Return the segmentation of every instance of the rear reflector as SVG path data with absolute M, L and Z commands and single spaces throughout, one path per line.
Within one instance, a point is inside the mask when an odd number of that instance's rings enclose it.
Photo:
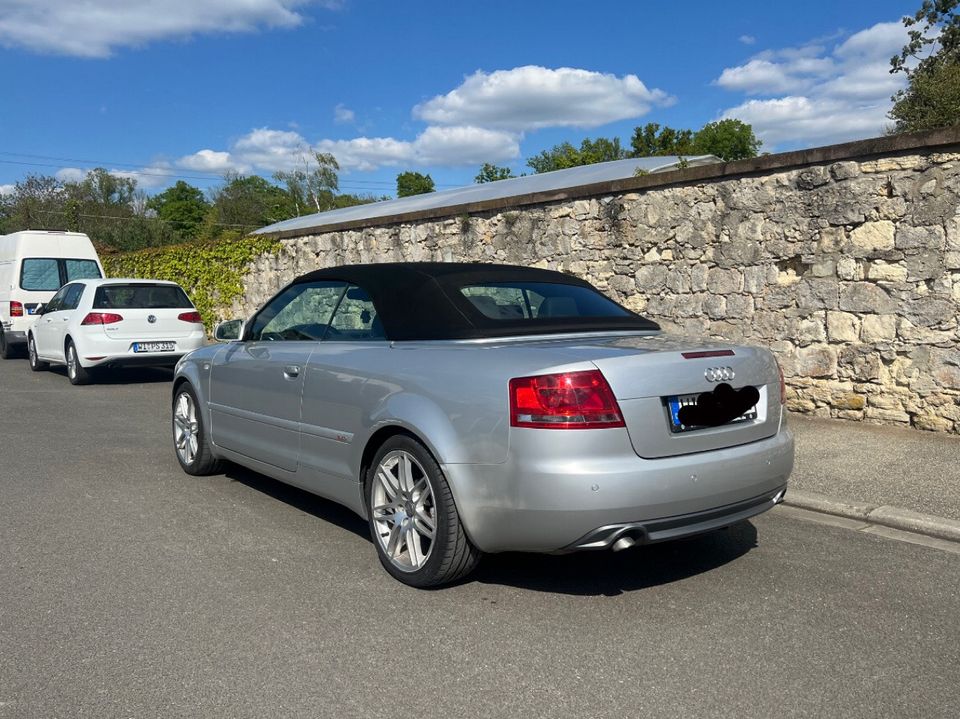
M 122 321 L 123 317 L 119 314 L 111 313 L 89 312 L 84 318 L 81 323 L 81 325 L 104 325 L 116 323 Z
M 185 322 L 192 323 L 202 324 L 202 320 L 201 316 L 199 312 L 194 311 L 192 312 L 186 312 L 179 314 L 178 319 Z
M 599 370 L 591 370 L 511 379 L 509 383 L 511 426 L 529 428 L 558 429 L 587 429 L 625 427 L 624 421 L 618 404 L 606 380 Z
M 682 357 L 686 359 L 692 359 L 716 357 L 733 356 L 735 354 L 733 350 L 726 349 L 724 350 L 699 351 L 681 352 Z
M 20 317 L 24 316 L 24 311 L 22 303 L 15 301 L 10 301 L 10 311 L 9 313 L 11 317 Z

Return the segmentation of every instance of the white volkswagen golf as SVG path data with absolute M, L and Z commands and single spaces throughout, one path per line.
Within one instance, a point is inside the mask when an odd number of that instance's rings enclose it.
M 146 366 L 173 367 L 181 356 L 204 345 L 206 337 L 201 317 L 183 289 L 176 283 L 157 280 L 117 279 L 76 280 L 63 286 L 50 301 L 41 307 L 27 337 L 30 366 L 33 371 L 45 370 L 49 364 L 65 364 L 71 384 L 85 384 L 91 381 L 94 368 L 128 366 Z

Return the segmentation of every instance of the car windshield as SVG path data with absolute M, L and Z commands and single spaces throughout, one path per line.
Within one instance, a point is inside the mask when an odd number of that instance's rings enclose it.
M 519 281 L 477 284 L 461 287 L 460 291 L 478 311 L 488 318 L 498 320 L 529 320 L 551 318 L 598 318 L 629 317 L 630 312 L 591 288 L 569 284 Z
M 133 309 L 140 308 L 149 309 L 194 308 L 183 289 L 176 285 L 165 285 L 144 283 L 112 284 L 98 287 L 94 297 L 93 309 Z

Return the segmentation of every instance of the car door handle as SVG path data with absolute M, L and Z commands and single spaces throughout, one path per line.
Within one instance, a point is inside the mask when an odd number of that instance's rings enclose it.
M 295 365 L 288 365 L 284 367 L 283 373 L 285 377 L 289 379 L 296 379 L 299 375 L 300 371 L 300 367 Z

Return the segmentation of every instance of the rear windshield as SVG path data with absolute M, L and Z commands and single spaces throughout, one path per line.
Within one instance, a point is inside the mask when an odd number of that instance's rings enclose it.
M 93 309 L 148 309 L 193 308 L 192 304 L 183 289 L 175 285 L 163 285 L 144 283 L 129 284 L 113 284 L 98 287 L 94 297 Z
M 601 318 L 630 317 L 631 313 L 597 291 L 587 287 L 556 283 L 522 282 L 502 282 L 471 285 L 460 288 L 461 293 L 487 318 L 498 320 L 513 320 L 559 318 Z
M 22 260 L 21 269 L 20 288 L 27 291 L 55 291 L 68 282 L 80 279 L 100 278 L 101 274 L 96 261 L 85 259 L 32 258 Z

